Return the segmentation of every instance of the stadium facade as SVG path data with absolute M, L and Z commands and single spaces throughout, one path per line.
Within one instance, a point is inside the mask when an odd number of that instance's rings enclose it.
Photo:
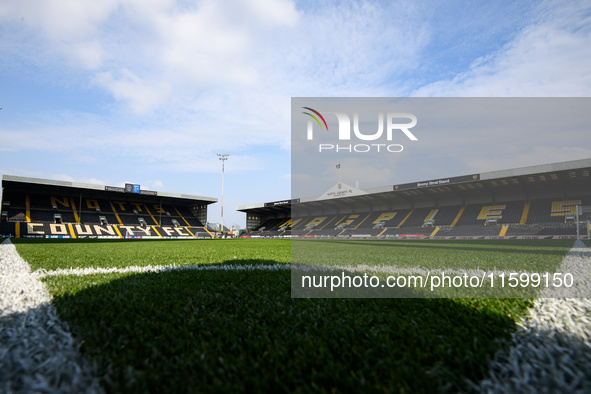
M 217 202 L 217 198 L 143 190 L 138 184 L 127 184 L 123 187 L 106 186 L 6 175 L 2 175 L 0 236 L 70 238 L 210 238 L 214 235 L 207 229 L 207 205 Z
M 591 159 L 572 161 L 482 173 L 477 173 L 403 184 L 390 185 L 362 190 L 340 182 L 321 195 L 238 207 L 237 210 L 246 213 L 247 236 L 256 237 L 274 236 L 285 237 L 406 237 L 437 238 L 575 238 L 578 234 L 587 237 L 590 231 L 591 181 Z

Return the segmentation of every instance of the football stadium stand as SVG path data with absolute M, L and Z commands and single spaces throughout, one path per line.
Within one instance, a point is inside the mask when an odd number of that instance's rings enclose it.
M 589 211 L 581 208 L 591 206 L 591 159 L 565 162 L 506 170 L 397 185 L 393 185 L 363 190 L 363 195 L 348 197 L 327 198 L 328 192 L 316 197 L 303 198 L 238 207 L 237 210 L 245 213 L 247 218 L 247 237 L 421 237 L 446 238 L 575 238 L 578 230 L 582 237 L 591 232 L 589 225 L 591 218 Z
M 5 175 L 2 178 L 2 214 L 0 224 L 0 236 L 74 238 L 102 237 L 121 238 L 209 238 L 214 235 L 204 226 L 207 222 L 207 205 L 217 202 L 216 198 L 142 190 L 139 185 L 126 184 L 126 188 L 94 185 Z

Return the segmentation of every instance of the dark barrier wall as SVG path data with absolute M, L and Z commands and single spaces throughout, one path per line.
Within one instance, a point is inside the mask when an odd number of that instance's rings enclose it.
M 16 235 L 15 234 L 15 223 L 9 222 L 0 222 L 0 236 Z

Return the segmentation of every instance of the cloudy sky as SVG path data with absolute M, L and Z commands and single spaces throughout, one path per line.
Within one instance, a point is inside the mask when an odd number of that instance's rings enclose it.
M 225 181 L 225 224 L 244 224 L 244 215 L 233 210 L 236 206 L 284 199 L 290 197 L 290 97 L 589 97 L 591 93 L 591 8 L 586 1 L 498 1 L 492 2 L 418 1 L 320 1 L 258 0 L 175 1 L 171 0 L 2 0 L 0 8 L 0 173 L 110 185 L 137 182 L 146 189 L 221 197 L 221 166 L 215 153 L 229 153 Z M 518 154 L 499 156 L 504 168 L 591 157 L 591 143 L 543 139 L 541 143 L 521 148 Z M 449 176 L 501 169 L 493 151 L 490 156 L 476 161 L 447 159 L 432 165 Z M 428 165 L 418 172 L 409 166 L 406 178 L 424 180 Z M 209 210 L 209 221 L 220 221 L 218 203 Z

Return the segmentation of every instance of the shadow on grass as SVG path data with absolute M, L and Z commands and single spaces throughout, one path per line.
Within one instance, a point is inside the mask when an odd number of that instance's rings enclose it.
M 119 276 L 95 275 L 90 278 L 54 277 L 45 279 L 52 293 L 58 313 L 69 324 L 74 335 L 82 344 L 82 352 L 97 363 L 103 386 L 108 392 L 406 392 L 466 391 L 465 379 L 480 380 L 486 368 L 486 363 L 514 328 L 514 317 L 524 311 L 528 304 L 527 300 L 375 299 L 292 299 L 290 292 L 290 270 L 282 271 L 180 271 Z M 242 263 L 229 260 L 226 264 Z

